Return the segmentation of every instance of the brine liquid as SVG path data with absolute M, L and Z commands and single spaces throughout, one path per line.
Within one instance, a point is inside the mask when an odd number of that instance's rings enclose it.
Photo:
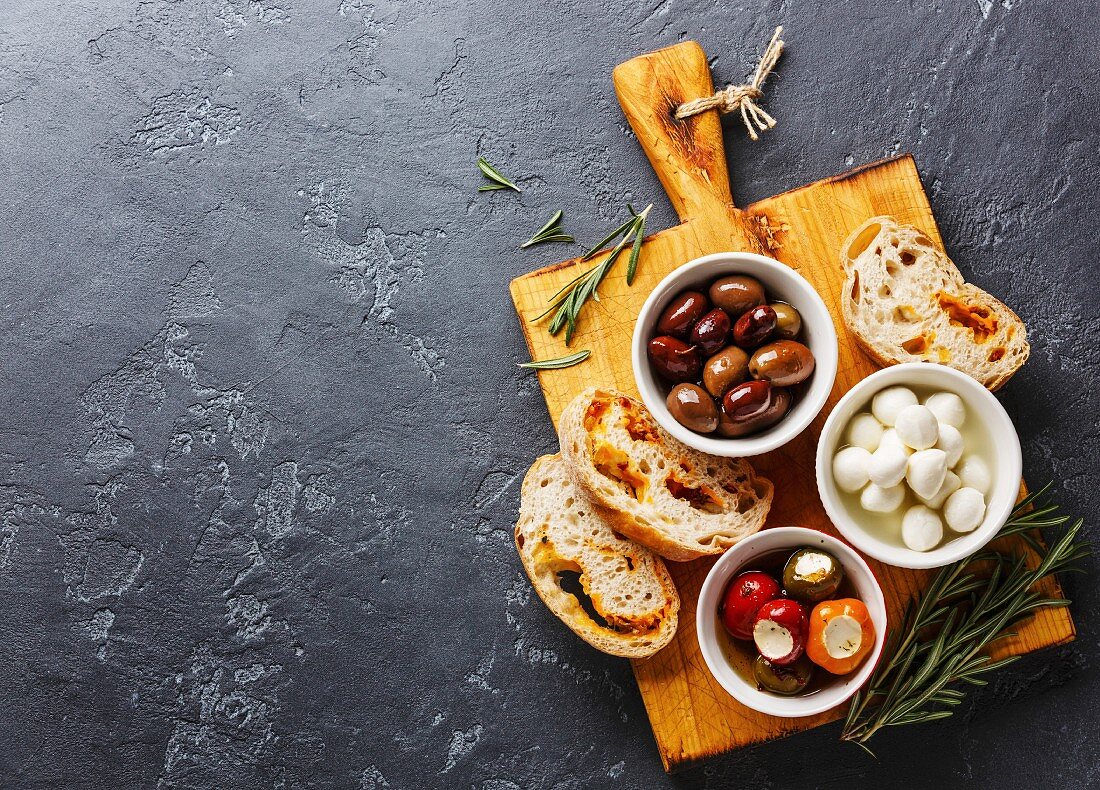
M 730 665 L 741 678 L 761 691 L 775 694 L 757 683 L 753 670 L 753 663 L 759 654 L 753 641 L 736 639 L 727 632 L 722 622 L 720 613 L 716 613 L 717 621 L 716 630 L 725 655 Z M 750 571 L 761 571 L 771 576 L 782 585 L 783 568 L 790 557 L 802 548 L 816 548 L 812 547 L 797 547 L 764 553 L 736 572 L 733 578 Z M 832 674 L 815 665 L 808 687 L 792 696 L 807 696 L 817 693 L 840 677 Z M 854 587 L 845 574 L 838 589 L 828 600 L 844 598 L 858 598 Z M 808 617 L 815 604 L 801 601 Z M 782 589 L 781 597 L 791 597 Z
M 911 506 L 923 504 L 902 480 L 905 496 L 901 505 L 891 513 L 878 513 L 865 510 L 860 503 L 860 491 L 850 493 L 837 489 L 841 502 L 851 517 L 870 533 L 899 548 L 907 548 L 902 539 L 902 521 L 905 513 Z M 959 429 L 964 445 L 962 458 L 975 455 L 987 464 L 993 481 L 997 475 L 997 460 L 992 450 L 994 446 L 988 431 L 973 412 L 972 408 L 966 403 L 966 419 Z M 914 392 L 922 404 L 934 393 L 948 391 L 927 387 L 914 386 L 907 388 Z M 935 548 L 943 546 L 964 535 L 953 531 L 944 523 L 943 527 L 944 537 Z M 855 414 L 870 413 L 872 396 Z M 836 448 L 834 454 L 850 445 L 843 440 Z M 942 517 L 942 508 L 936 512 Z

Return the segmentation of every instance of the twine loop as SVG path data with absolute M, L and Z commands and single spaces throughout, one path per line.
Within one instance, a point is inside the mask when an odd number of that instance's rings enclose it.
M 777 124 L 775 118 L 761 108 L 757 102 L 763 97 L 762 85 L 777 63 L 783 51 L 784 43 L 780 38 L 783 29 L 780 25 L 775 31 L 763 54 L 749 83 L 738 85 L 730 85 L 718 91 L 712 96 L 695 99 L 684 103 L 678 106 L 675 112 L 676 119 L 684 119 L 712 109 L 717 109 L 723 114 L 740 111 L 743 122 L 752 140 L 759 140 L 758 130 L 762 132 L 772 128 Z

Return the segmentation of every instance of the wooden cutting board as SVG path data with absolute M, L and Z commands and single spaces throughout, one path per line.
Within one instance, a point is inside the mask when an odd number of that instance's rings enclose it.
M 576 394 L 594 383 L 637 396 L 630 359 L 631 336 L 637 313 L 652 288 L 675 267 L 704 254 L 733 250 L 758 251 L 776 258 L 808 278 L 832 310 L 840 344 L 838 375 L 827 405 L 808 430 L 785 447 L 751 460 L 758 471 L 775 483 L 775 501 L 766 525 L 803 525 L 837 535 L 821 505 L 814 480 L 815 445 L 821 428 L 832 407 L 853 385 L 876 369 L 843 326 L 838 299 L 843 279 L 838 247 L 852 229 L 869 217 L 887 213 L 922 230 L 938 244 L 943 244 L 912 157 L 906 156 L 879 162 L 758 202 L 743 210 L 733 207 L 719 115 L 713 110 L 686 120 L 675 120 L 671 112 L 681 102 L 714 93 L 705 52 L 693 41 L 626 61 L 614 70 L 614 84 L 623 109 L 682 222 L 645 240 L 634 285 L 625 285 L 625 255 L 600 287 L 601 302 L 590 302 L 583 310 L 571 350 L 564 345 L 564 333 L 551 338 L 544 322 L 533 323 L 553 293 L 595 262 L 567 261 L 514 279 L 510 289 L 533 360 L 550 359 L 581 349 L 592 349 L 591 358 L 573 368 L 538 372 L 552 420 Z M 837 719 L 842 708 L 809 719 L 782 719 L 759 714 L 734 701 L 709 674 L 696 643 L 695 602 L 712 559 L 669 564 L 682 599 L 679 628 L 673 642 L 652 658 L 633 662 L 635 674 L 666 770 L 746 745 L 760 743 Z M 1026 652 L 1072 640 L 1076 630 L 1067 609 L 1047 609 L 1021 628 L 1018 636 L 1000 642 L 995 657 Z M 897 622 L 906 602 L 925 586 L 931 573 L 888 567 L 872 560 L 870 564 L 883 587 L 892 622 Z

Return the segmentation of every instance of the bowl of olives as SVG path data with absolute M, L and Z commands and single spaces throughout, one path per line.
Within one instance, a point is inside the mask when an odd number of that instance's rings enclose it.
M 815 289 L 790 267 L 762 255 L 729 252 L 704 256 L 679 267 L 660 282 L 644 303 L 633 331 L 632 359 L 636 383 L 643 400 L 658 422 L 680 441 L 706 453 L 729 457 L 753 456 L 778 448 L 802 432 L 822 409 L 832 388 L 837 370 L 837 338 L 831 315 Z
M 887 614 L 882 590 L 869 567 L 851 547 L 830 535 L 802 527 L 773 527 L 757 533 L 737 543 L 714 564 L 703 583 L 696 611 L 697 637 L 704 660 L 713 676 L 730 695 L 749 708 L 766 714 L 790 718 L 815 715 L 841 704 L 866 683 L 881 655 L 887 630 Z

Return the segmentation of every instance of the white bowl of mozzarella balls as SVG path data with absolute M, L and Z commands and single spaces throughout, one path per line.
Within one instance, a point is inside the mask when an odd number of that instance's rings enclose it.
M 816 471 L 819 494 L 829 516 L 844 537 L 864 553 L 890 565 L 911 568 L 935 568 L 973 554 L 994 537 L 1009 516 L 1019 494 L 1022 471 L 1020 440 L 1002 404 L 978 382 L 956 369 L 929 363 L 908 363 L 885 368 L 862 380 L 839 401 L 823 427 L 817 448 Z

